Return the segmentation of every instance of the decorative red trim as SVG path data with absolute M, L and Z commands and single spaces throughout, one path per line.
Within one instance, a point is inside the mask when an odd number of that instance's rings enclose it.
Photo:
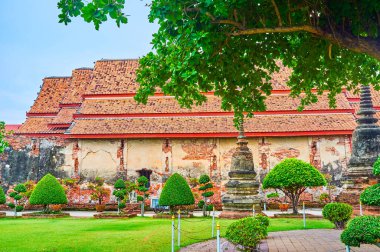
M 125 93 L 123 94 L 83 94 L 82 96 L 84 99 L 89 98 L 112 98 L 133 97 L 137 94 L 135 93 Z M 212 95 L 215 93 L 213 92 L 200 92 L 204 95 Z M 163 93 L 155 93 L 155 94 L 151 96 L 167 96 Z M 171 95 L 166 95 L 169 96 Z
M 191 112 L 187 113 L 151 113 L 117 114 L 74 114 L 73 117 L 74 119 L 87 118 L 123 118 L 146 117 L 175 117 L 198 116 L 231 116 L 235 113 L 231 112 Z M 352 109 L 328 109 L 330 110 L 324 109 L 326 110 L 314 110 L 294 111 L 296 110 L 289 111 L 283 110 L 285 111 L 272 111 L 254 112 L 254 115 L 274 115 L 278 114 L 279 115 L 288 114 L 292 115 L 295 114 L 320 114 L 343 113 L 349 113 L 354 114 L 356 110 Z
M 63 103 L 59 104 L 59 107 L 62 108 L 76 108 L 81 106 L 81 103 L 74 103 L 62 104 Z
M 69 128 L 71 125 L 71 123 L 63 124 L 55 124 L 52 123 L 47 125 L 49 128 Z
M 233 133 L 227 132 L 229 133 L 171 133 L 167 134 L 163 133 L 152 134 L 148 133 L 132 134 L 65 134 L 65 136 L 69 138 L 94 139 L 103 139 L 126 138 L 215 138 L 213 137 L 222 138 L 228 138 L 232 137 L 234 138 L 238 136 L 238 133 Z M 339 130 L 335 131 L 316 131 L 312 132 L 310 131 L 288 132 L 248 132 L 244 134 L 248 137 L 276 137 L 299 136 L 314 136 L 337 135 L 352 135 L 353 130 Z
M 350 102 L 360 102 L 360 98 L 348 98 L 346 99 Z
M 27 111 L 26 116 L 29 117 L 52 117 L 57 116 L 58 113 L 28 113 Z
M 14 134 L 19 135 L 20 135 L 32 137 L 52 137 L 67 138 L 67 136 L 66 136 L 62 133 L 50 133 L 52 134 L 48 133 L 17 133 L 17 132 Z
M 374 108 L 375 110 L 380 111 L 380 106 L 374 106 Z

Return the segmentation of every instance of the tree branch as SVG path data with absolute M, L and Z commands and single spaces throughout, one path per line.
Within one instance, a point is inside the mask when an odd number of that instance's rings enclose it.
M 282 27 L 282 19 L 277 5 L 275 1 L 276 0 L 271 0 L 273 6 L 275 10 L 277 17 L 279 26 Z
M 342 46 L 352 51 L 360 53 L 365 53 L 380 61 L 380 40 L 377 39 L 363 38 L 358 39 L 357 37 L 346 35 L 348 34 L 343 35 L 337 32 L 333 34 L 316 27 L 308 25 L 303 25 L 301 26 L 282 27 L 266 28 L 256 28 L 240 30 L 233 32 L 230 36 L 239 36 L 260 34 L 271 33 L 282 33 L 303 32 L 307 32 L 319 37 L 323 38 L 338 46 Z

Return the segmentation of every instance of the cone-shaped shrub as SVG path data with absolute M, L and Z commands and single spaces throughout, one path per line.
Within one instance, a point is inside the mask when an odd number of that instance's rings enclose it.
M 48 173 L 40 180 L 33 191 L 29 200 L 30 204 L 35 205 L 42 205 L 47 206 L 50 204 L 66 204 L 67 202 L 67 198 L 65 194 L 64 188 L 62 187 L 54 176 L 49 173 Z
M 194 204 L 194 197 L 189 186 L 186 181 L 182 176 L 175 172 L 167 181 L 164 186 L 164 187 L 160 196 L 159 203 L 162 206 L 170 206 L 172 211 L 174 206 L 186 205 L 190 205 Z
M 0 187 L 0 204 L 5 204 L 6 202 L 6 198 L 2 187 Z

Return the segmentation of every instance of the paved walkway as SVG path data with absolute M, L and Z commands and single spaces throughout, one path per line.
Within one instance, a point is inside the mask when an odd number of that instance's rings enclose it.
M 308 251 L 319 252 L 345 252 L 345 246 L 340 241 L 341 230 L 333 230 L 319 229 L 317 230 L 302 230 L 278 232 L 271 232 L 266 240 L 263 241 L 260 246 L 260 251 L 265 252 L 301 252 Z M 182 249 L 181 252 L 212 252 L 216 251 L 216 240 L 210 240 L 210 241 L 194 244 Z M 362 245 L 360 248 L 352 247 L 351 252 L 380 252 L 380 248 L 373 245 Z M 224 239 L 221 239 L 221 251 L 226 252 L 234 252 L 238 251 L 235 246 Z

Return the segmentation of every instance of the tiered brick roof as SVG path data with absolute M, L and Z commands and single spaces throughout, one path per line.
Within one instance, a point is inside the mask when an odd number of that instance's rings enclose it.
M 49 78 L 44 79 L 44 84 L 38 97 L 30 112 L 29 117 L 17 133 L 38 136 L 56 135 L 67 138 L 129 138 L 170 137 L 233 137 L 237 135 L 237 131 L 233 124 L 233 112 L 221 110 L 221 101 L 211 93 L 206 94 L 208 101 L 202 105 L 191 109 L 181 108 L 173 97 L 160 94 L 149 98 L 147 105 L 139 105 L 132 99 L 139 86 L 136 80 L 137 60 L 100 60 L 95 63 L 94 69 L 75 69 L 71 78 L 63 78 L 59 79 Z M 289 97 L 289 89 L 285 84 L 291 71 L 281 66 L 281 71 L 273 75 L 272 83 L 275 91 L 266 101 L 268 111 L 262 112 L 257 112 L 253 118 L 245 120 L 245 132 L 250 136 L 350 135 L 356 126 L 355 117 L 355 112 L 358 102 L 358 95 L 345 91 L 336 97 L 337 101 L 336 108 L 330 110 L 327 93 L 320 96 L 318 102 L 308 106 L 301 112 L 296 111 L 300 103 L 300 98 L 293 99 Z M 380 108 L 380 93 L 373 92 L 374 99 Z
M 91 82 L 93 73 L 93 69 L 89 68 L 79 68 L 81 69 L 76 69 L 72 71 L 72 79 L 70 87 L 67 91 L 64 97 L 61 102 L 61 104 L 70 105 L 70 104 L 74 105 L 76 104 L 80 105 L 82 101 L 83 100 L 82 95 L 86 93 L 90 87 Z
M 49 113 L 54 114 L 58 113 L 60 109 L 59 104 L 63 98 L 69 86 L 71 81 L 71 77 L 50 77 L 43 80 L 43 84 L 38 96 L 30 110 L 27 114 L 45 114 Z

